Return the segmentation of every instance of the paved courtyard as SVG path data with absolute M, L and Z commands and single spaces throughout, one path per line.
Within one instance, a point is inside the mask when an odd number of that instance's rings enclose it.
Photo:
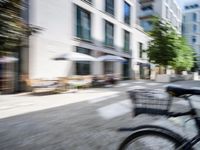
M 149 123 L 162 125 L 182 134 L 189 137 L 196 133 L 192 121 L 188 122 L 185 128 L 183 128 L 183 123 L 186 118 L 168 119 L 161 117 L 155 117 L 143 115 L 133 118 L 131 112 L 132 107 L 130 99 L 127 95 L 126 91 L 133 89 L 140 88 L 164 89 L 167 84 L 163 84 L 149 81 L 124 81 L 112 88 L 104 88 L 81 90 L 74 93 L 66 93 L 53 95 L 35 96 L 28 93 L 9 95 L 0 95 L 0 149 L 3 150 L 115 150 L 123 139 L 129 135 L 129 132 L 120 132 L 116 131 L 121 127 L 132 127 Z M 174 101 L 173 110 L 180 110 L 187 109 L 187 103 L 181 100 Z M 200 81 L 187 82 L 177 82 L 173 84 L 189 87 L 200 87 Z M 197 108 L 200 109 L 200 101 L 198 101 L 198 97 L 194 97 L 194 103 Z

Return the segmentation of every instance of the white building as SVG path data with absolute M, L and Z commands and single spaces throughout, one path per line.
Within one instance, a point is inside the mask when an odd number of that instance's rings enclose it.
M 180 33 L 181 33 L 182 19 L 182 14 L 180 6 L 177 4 L 176 0 L 138 0 L 140 4 L 139 6 L 138 4 L 139 9 L 137 10 L 139 11 L 138 16 L 140 23 L 140 24 L 144 29 L 146 31 L 150 31 L 152 28 L 151 22 L 150 20 L 152 16 L 158 16 L 161 18 L 166 20 L 171 23 L 174 28 Z
M 197 55 L 198 65 L 200 68 L 200 2 L 198 1 L 195 3 L 191 3 L 187 5 L 186 4 L 184 8 L 183 19 L 183 34 L 187 40 L 190 45 L 192 46 L 195 51 Z
M 139 67 L 142 56 L 142 49 L 147 47 L 147 43 L 149 38 L 146 34 L 139 29 L 136 23 L 136 0 L 61 0 L 57 1 L 53 0 L 29 0 L 29 24 L 42 28 L 40 33 L 32 35 L 29 40 L 29 51 L 24 58 L 29 62 L 27 69 L 27 72 L 31 78 L 47 78 L 62 77 L 72 75 L 85 75 L 89 74 L 96 75 L 100 75 L 108 73 L 120 74 L 124 78 L 137 78 L 139 74 Z M 90 55 L 96 57 L 107 54 L 120 56 L 128 60 L 124 63 L 116 62 L 95 62 L 93 63 L 89 62 L 55 61 L 51 58 L 70 51 L 76 51 L 89 54 Z

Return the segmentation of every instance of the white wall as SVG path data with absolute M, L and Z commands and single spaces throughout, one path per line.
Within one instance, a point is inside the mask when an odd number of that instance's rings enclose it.
M 139 78 L 139 66 L 137 64 L 138 61 L 140 61 L 139 54 L 139 49 L 138 44 L 139 42 L 143 44 L 143 49 L 147 49 L 148 45 L 149 40 L 150 42 L 150 37 L 146 34 L 137 29 L 134 29 L 133 40 L 132 38 L 133 46 L 132 61 L 131 69 L 132 67 L 133 74 L 132 78 L 137 79 Z
M 52 0 L 30 0 L 30 8 L 29 12 L 30 16 L 30 20 L 29 23 L 39 27 L 42 29 L 39 33 L 34 35 L 30 37 L 29 42 L 30 40 L 29 65 L 30 78 L 50 78 L 62 76 L 65 76 L 70 73 L 68 68 L 71 68 L 71 62 L 59 62 L 52 60 L 52 58 L 64 53 L 68 51 L 72 51 L 72 47 L 70 45 L 70 38 L 72 34 L 72 30 L 68 30 L 68 28 L 72 28 L 73 24 L 70 20 L 71 16 L 67 11 L 71 11 L 71 2 L 64 0 L 59 0 L 59 2 Z
M 75 35 L 76 23 L 76 5 L 77 5 L 91 12 L 91 17 L 92 25 L 91 32 L 92 38 L 96 41 L 104 42 L 105 35 L 104 30 L 105 25 L 104 23 L 105 19 L 114 24 L 114 31 L 115 29 L 114 38 L 114 45 L 122 49 L 123 49 L 124 43 L 124 30 L 129 31 L 131 36 L 130 43 L 130 49 L 133 50 L 132 55 L 134 58 L 138 58 L 138 41 L 142 42 L 145 46 L 148 37 L 142 32 L 136 29 L 136 5 L 135 0 L 126 0 L 131 6 L 131 26 L 124 24 L 124 0 L 119 0 L 115 1 L 115 18 L 105 13 L 104 7 L 104 1 L 95 0 L 93 5 L 89 5 L 85 2 L 80 0 L 61 0 L 57 1 L 53 0 L 30 0 L 30 21 L 29 23 L 42 28 L 41 32 L 30 37 L 30 64 L 29 69 L 31 78 L 47 78 L 60 77 L 74 74 L 75 70 L 74 63 L 69 61 L 55 61 L 51 59 L 55 57 L 66 52 L 75 50 L 76 46 L 84 47 L 92 50 L 92 54 L 96 57 L 100 55 L 100 51 L 101 52 L 118 55 L 122 57 L 130 58 L 132 56 L 121 51 L 110 49 L 96 43 L 88 43 L 77 39 Z M 92 74 L 103 74 L 103 64 L 100 62 L 95 62 L 92 66 Z M 116 62 L 115 68 L 115 72 L 121 74 L 122 72 L 122 64 Z

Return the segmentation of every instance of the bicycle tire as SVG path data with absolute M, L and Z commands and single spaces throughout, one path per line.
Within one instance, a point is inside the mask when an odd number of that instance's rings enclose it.
M 174 144 L 174 148 L 169 148 L 169 149 L 165 147 L 166 149 L 167 150 L 172 150 L 180 146 L 187 141 L 186 139 L 182 138 L 179 134 L 175 133 L 172 131 L 162 127 L 151 125 L 146 125 L 138 127 L 137 127 L 133 129 L 134 132 L 125 139 L 120 145 L 118 150 L 128 150 L 130 144 L 131 144 L 137 140 L 148 136 L 152 138 L 153 137 L 162 138 Z M 142 149 L 140 146 L 139 150 L 154 150 L 155 149 L 150 149 L 149 146 L 150 145 L 146 145 L 143 143 L 141 143 L 139 144 L 147 147 L 149 148 L 144 148 Z M 157 144 L 155 150 L 159 149 L 164 149 L 162 148 L 158 148 L 158 146 Z M 137 150 L 137 148 L 133 146 L 135 148 L 131 148 L 131 150 Z M 154 143 L 159 142 L 159 140 L 155 141 L 157 142 L 153 141 Z M 148 144 L 148 141 L 147 143 L 145 144 Z M 144 141 L 139 141 L 142 142 Z M 163 144 L 162 141 L 161 143 Z M 190 150 L 192 150 L 191 148 Z M 150 143 L 150 140 L 149 142 Z

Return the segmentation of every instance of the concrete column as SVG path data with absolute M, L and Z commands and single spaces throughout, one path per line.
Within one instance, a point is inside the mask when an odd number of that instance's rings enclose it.
M 133 76 L 131 78 L 136 80 L 139 79 L 140 79 L 140 74 L 139 65 L 136 64 L 138 63 L 133 61 L 132 63 L 132 67 L 130 68 L 132 68 Z
M 118 62 L 113 62 L 114 64 L 114 74 L 116 74 L 120 76 L 121 78 L 122 72 L 122 63 Z
M 92 63 L 91 68 L 92 72 L 91 70 L 92 75 L 102 75 L 103 73 L 103 68 L 104 70 L 103 66 L 103 62 L 99 61 L 93 61 L 95 62 L 90 62 Z M 93 51 L 92 56 L 97 57 L 99 57 L 99 55 L 98 51 Z

